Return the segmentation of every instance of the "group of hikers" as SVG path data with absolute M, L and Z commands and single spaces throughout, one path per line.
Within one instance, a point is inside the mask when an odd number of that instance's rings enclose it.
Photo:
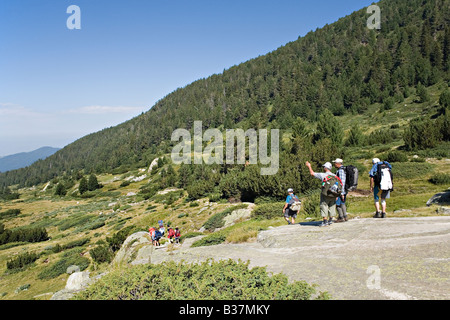
M 332 163 L 328 162 L 322 165 L 323 172 L 316 172 L 312 169 L 311 165 L 307 160 L 306 165 L 311 175 L 322 182 L 320 197 L 320 213 L 322 218 L 321 227 L 329 225 L 335 222 L 344 222 L 348 221 L 346 205 L 347 196 L 348 192 L 356 189 L 358 182 L 358 170 L 355 166 L 351 165 L 344 166 L 344 162 L 340 157 L 332 161 Z M 390 191 L 393 191 L 392 165 L 388 162 L 375 158 L 372 161 L 372 167 L 369 172 L 370 182 L 370 189 L 373 194 L 376 212 L 373 218 L 386 218 L 386 201 L 390 196 Z M 295 220 L 298 212 L 301 208 L 301 202 L 295 194 L 293 189 L 289 188 L 285 204 L 283 208 L 284 217 L 288 224 L 295 224 Z M 158 220 L 159 228 L 150 227 L 149 232 L 154 246 L 160 246 L 160 240 L 165 234 L 165 229 L 162 220 Z M 174 229 L 168 226 L 167 237 L 170 243 L 180 243 L 180 231 L 178 227 Z M 336 169 L 336 173 L 331 172 L 333 162 Z M 334 220 L 336 213 L 336 209 L 338 213 L 338 218 Z M 381 212 L 380 209 L 380 198 L 381 200 Z
M 353 191 L 357 188 L 358 174 L 358 169 L 351 165 L 345 167 L 342 159 L 338 158 L 333 161 L 336 170 L 336 175 L 332 171 L 332 165 L 329 161 L 322 165 L 323 172 L 314 172 L 308 160 L 306 163 L 307 168 L 312 176 L 322 181 L 320 200 L 320 213 L 322 218 L 321 227 L 329 225 L 335 222 L 343 222 L 348 221 L 346 206 L 347 195 L 349 191 Z M 373 218 L 386 218 L 386 201 L 390 196 L 390 191 L 393 191 L 393 183 L 392 168 L 391 164 L 386 161 L 382 161 L 375 157 L 372 161 L 372 167 L 369 172 L 370 182 L 370 189 L 373 194 L 376 212 Z M 294 224 L 298 212 L 301 206 L 301 202 L 295 194 L 293 188 L 287 189 L 288 195 L 283 210 L 284 217 L 288 224 Z M 336 209 L 338 213 L 338 218 L 333 221 L 336 215 Z M 381 212 L 380 209 L 380 197 L 381 199 Z
M 149 234 L 151 238 L 153 246 L 160 246 L 160 240 L 165 234 L 165 228 L 162 220 L 158 220 L 159 226 L 159 228 L 151 227 L 149 229 Z M 169 225 L 167 232 L 167 238 L 170 243 L 174 243 L 179 244 L 181 235 L 180 231 L 178 227 L 175 228 L 175 230 L 171 227 Z

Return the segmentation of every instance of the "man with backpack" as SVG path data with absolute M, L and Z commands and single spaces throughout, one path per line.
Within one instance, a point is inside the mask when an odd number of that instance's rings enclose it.
M 175 237 L 175 233 L 173 229 L 170 227 L 168 227 L 168 231 L 167 236 L 169 240 L 170 243 L 173 243 Z
M 288 188 L 288 195 L 286 199 L 286 202 L 283 209 L 283 212 L 285 220 L 287 221 L 289 225 L 291 224 L 295 224 L 295 219 L 299 210 L 300 210 L 301 203 L 298 197 L 294 195 L 294 192 L 292 188 Z M 291 221 L 289 221 L 289 217 L 291 217 Z
M 386 161 L 381 161 L 378 158 L 374 158 L 372 161 L 373 166 L 369 173 L 370 181 L 370 188 L 373 193 L 374 197 L 374 203 L 376 211 L 374 218 L 386 218 L 386 199 L 390 198 L 390 191 L 393 191 L 393 184 L 392 167 L 390 163 Z M 380 197 L 381 201 L 382 210 L 380 213 Z M 381 189 L 381 194 L 379 197 L 378 195 Z
M 344 222 L 348 220 L 347 216 L 346 205 L 346 201 L 347 191 L 345 187 L 346 185 L 346 179 L 347 177 L 345 168 L 343 165 L 343 160 L 339 158 L 335 159 L 337 160 L 332 161 L 337 169 L 336 175 L 340 178 L 342 183 L 344 187 L 341 193 L 338 197 L 336 201 L 336 206 L 338 214 L 338 218 L 335 222 Z
M 178 227 L 177 228 L 176 226 L 174 235 L 175 239 L 175 243 L 179 244 L 180 243 L 180 239 L 181 235 L 180 231 Z
M 311 167 L 311 165 L 307 160 L 306 165 L 308 168 L 311 175 L 312 176 L 322 181 L 322 189 L 320 197 L 320 210 L 323 220 L 320 226 L 323 227 L 331 224 L 336 214 L 336 199 L 341 193 L 343 188 L 342 181 L 336 175 L 331 172 L 332 166 L 330 162 L 327 162 L 323 165 L 322 165 L 324 172 L 320 173 L 315 173 Z

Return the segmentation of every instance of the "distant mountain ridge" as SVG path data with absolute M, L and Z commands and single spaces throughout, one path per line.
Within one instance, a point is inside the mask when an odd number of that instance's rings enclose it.
M 26 167 L 41 159 L 44 159 L 52 155 L 56 152 L 62 148 L 55 148 L 46 146 L 30 152 L 23 152 L 2 157 L 0 157 L 0 172 L 4 172 L 18 169 Z

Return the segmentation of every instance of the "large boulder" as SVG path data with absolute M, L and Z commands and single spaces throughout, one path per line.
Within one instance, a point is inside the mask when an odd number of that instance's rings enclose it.
M 64 289 L 57 292 L 51 297 L 51 300 L 67 300 L 71 299 L 74 295 L 84 289 L 93 282 L 89 275 L 89 271 L 85 271 L 83 272 L 75 272 L 70 275 L 67 281 Z
M 153 246 L 148 232 L 142 231 L 143 232 L 138 232 L 131 235 L 125 240 L 122 246 L 116 255 L 113 261 L 113 265 L 132 264 L 142 264 L 151 262 L 151 257 L 153 250 Z
M 431 206 L 433 204 L 437 204 L 441 205 L 450 204 L 450 190 L 446 190 L 448 191 L 441 192 L 434 195 L 428 200 L 426 204 L 427 206 Z

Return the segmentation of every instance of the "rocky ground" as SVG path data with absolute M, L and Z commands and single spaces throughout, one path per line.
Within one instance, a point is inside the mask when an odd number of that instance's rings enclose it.
M 159 263 L 169 260 L 195 262 L 211 258 L 216 259 L 239 259 L 250 262 L 250 266 L 267 266 L 268 271 L 276 273 L 282 272 L 292 280 L 304 280 L 318 285 L 318 291 L 328 291 L 334 299 L 450 299 L 450 216 L 437 217 L 370 219 L 356 219 L 326 227 L 318 227 L 318 222 L 310 222 L 273 228 L 260 232 L 256 242 L 240 244 L 223 244 L 214 246 L 190 248 L 190 244 L 199 238 L 187 239 L 182 245 L 169 250 L 165 247 L 156 249 L 152 247 L 145 232 L 134 234 L 125 242 L 114 263 L 121 264 Z

